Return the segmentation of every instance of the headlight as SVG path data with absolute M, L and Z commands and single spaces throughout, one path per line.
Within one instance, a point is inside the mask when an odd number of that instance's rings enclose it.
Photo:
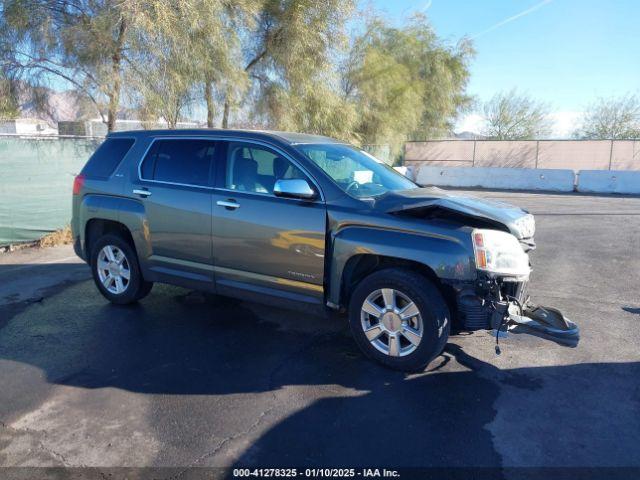
M 517 238 L 512 234 L 496 230 L 475 229 L 472 233 L 476 264 L 478 269 L 491 273 L 509 276 L 526 276 L 530 274 L 529 259 L 528 255 L 524 252 Z
M 534 236 L 535 232 L 535 220 L 533 215 L 527 214 L 515 220 L 514 224 L 517 229 L 520 233 L 520 238 L 530 238 Z

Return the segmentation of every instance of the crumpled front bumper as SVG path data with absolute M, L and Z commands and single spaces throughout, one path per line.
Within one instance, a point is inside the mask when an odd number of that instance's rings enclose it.
M 502 332 L 508 332 L 516 334 L 529 334 L 552 341 L 560 345 L 571 347 L 577 346 L 580 336 L 578 326 L 556 309 L 551 307 L 537 306 L 530 301 L 528 294 L 528 282 L 505 281 L 504 279 L 484 277 L 479 279 L 474 285 L 459 289 L 457 293 L 457 308 L 459 326 L 464 330 L 490 329 L 495 331 L 497 336 Z
M 574 347 L 578 345 L 580 337 L 579 327 L 556 308 L 539 306 L 527 301 L 524 305 L 510 302 L 506 305 L 506 309 L 497 308 L 492 317 L 492 326 L 496 331 L 497 336 L 501 331 L 505 331 L 516 334 L 530 334 L 556 343 L 563 346 Z

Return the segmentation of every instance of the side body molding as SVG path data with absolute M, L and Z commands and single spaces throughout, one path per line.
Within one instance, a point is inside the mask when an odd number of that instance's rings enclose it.
M 343 272 L 349 259 L 355 256 L 368 254 L 391 257 L 420 263 L 432 269 L 438 277 L 444 281 L 472 281 L 476 279 L 472 250 L 460 239 L 442 232 L 418 234 L 395 230 L 381 229 L 364 226 L 351 226 L 340 230 L 331 237 L 332 250 L 327 301 L 335 305 L 339 305 Z

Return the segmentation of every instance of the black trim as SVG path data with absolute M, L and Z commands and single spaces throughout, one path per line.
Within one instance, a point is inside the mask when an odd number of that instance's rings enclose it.
M 225 140 L 218 140 L 220 148 L 216 149 L 216 153 L 214 156 L 214 178 L 212 184 L 214 188 L 224 188 L 225 175 L 226 171 L 227 153 L 228 151 L 229 141 Z

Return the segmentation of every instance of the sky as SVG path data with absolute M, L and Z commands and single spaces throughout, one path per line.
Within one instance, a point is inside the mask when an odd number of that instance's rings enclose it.
M 361 7 L 371 6 L 394 24 L 399 25 L 414 12 L 425 13 L 439 36 L 453 44 L 464 35 L 472 39 L 477 53 L 470 67 L 471 73 L 467 92 L 481 100 L 488 99 L 499 91 L 517 89 L 549 104 L 555 122 L 554 137 L 565 137 L 569 135 L 573 122 L 585 107 L 599 97 L 619 96 L 628 93 L 640 93 L 640 0 L 416 0 L 375 0 L 360 2 Z M 477 130 L 479 118 L 475 115 L 467 115 L 459 121 L 456 130 Z

